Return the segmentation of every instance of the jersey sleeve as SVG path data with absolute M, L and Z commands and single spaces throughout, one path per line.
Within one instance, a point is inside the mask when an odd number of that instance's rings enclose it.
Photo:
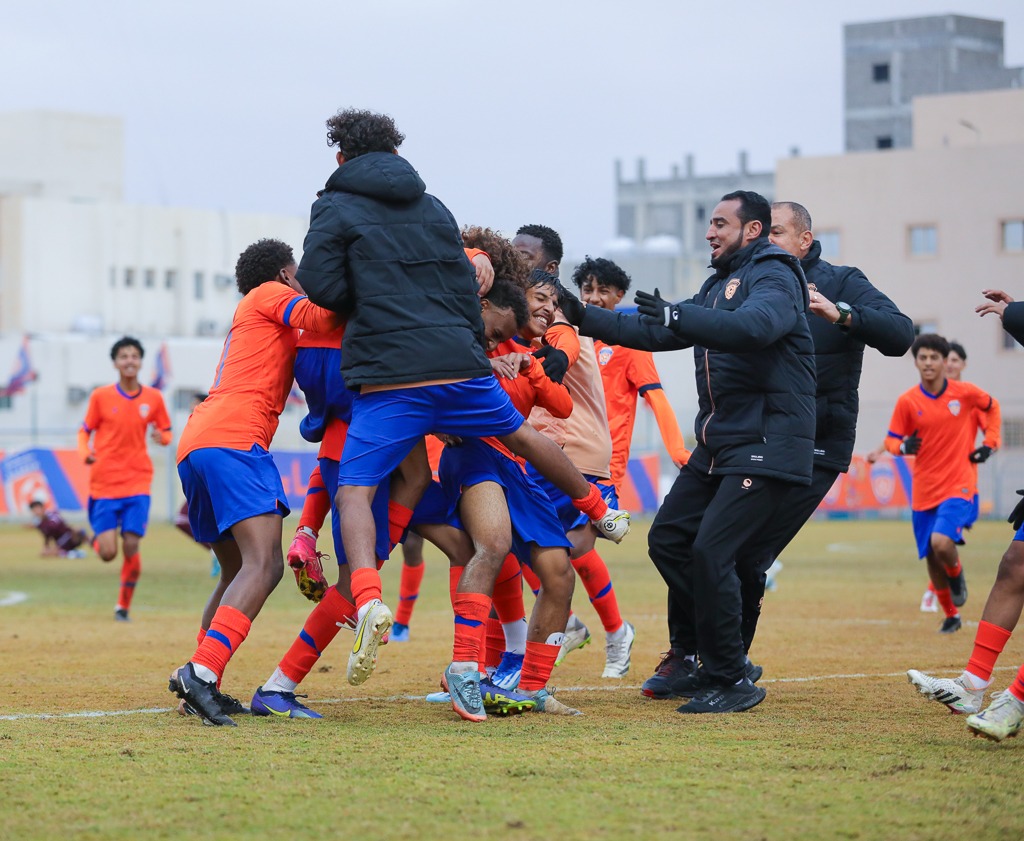
M 566 323 L 559 322 L 548 328 L 543 337 L 544 343 L 564 352 L 569 358 L 569 368 L 578 360 L 581 350 L 578 334 L 572 326 Z
M 977 387 L 976 402 L 975 407 L 978 411 L 982 431 L 984 435 L 983 445 L 997 450 L 1001 445 L 1001 408 L 999 402 L 993 397 Z
M 268 283 L 255 292 L 262 296 L 258 302 L 258 309 L 270 319 L 289 327 L 321 333 L 328 333 L 338 328 L 343 323 L 341 318 L 332 311 L 323 308 L 311 302 L 307 296 L 297 293 L 288 286 L 278 283 L 274 284 Z
M 557 418 L 564 419 L 569 417 L 573 409 L 573 402 L 568 390 L 563 384 L 553 382 L 544 372 L 542 363 L 532 356 L 526 374 L 534 389 L 536 397 L 535 405 L 545 409 Z
M 689 460 L 690 452 L 686 447 L 677 419 L 664 391 L 659 384 L 655 387 L 650 387 L 640 392 L 653 412 L 666 450 L 674 463 L 678 465 L 683 465 Z
M 160 433 L 160 443 L 165 446 L 169 444 L 172 438 L 171 432 L 172 424 L 165 402 L 162 395 L 158 390 L 154 389 L 154 410 L 151 423 Z
M 899 454 L 900 445 L 904 437 L 911 434 L 914 430 L 910 426 L 911 419 L 909 402 L 904 394 L 897 401 L 890 423 L 885 443 L 886 449 L 894 455 Z

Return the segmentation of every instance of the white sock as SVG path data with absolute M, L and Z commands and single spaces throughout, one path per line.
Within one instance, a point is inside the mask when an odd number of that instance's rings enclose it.
M 684 660 L 688 662 L 696 662 L 697 657 L 695 656 L 697 655 L 684 655 Z
M 472 672 L 479 672 L 477 661 L 453 661 L 448 669 L 454 674 L 464 674 Z
M 551 645 L 556 645 L 561 646 L 564 642 L 565 634 L 561 632 L 557 632 L 549 635 L 546 641 L 546 644 Z
M 297 529 L 296 534 L 304 534 L 308 536 L 315 541 L 317 540 L 318 534 L 309 527 L 307 526 L 301 526 Z
M 505 650 L 511 653 L 525 655 L 525 650 L 527 638 L 528 623 L 524 616 L 524 618 L 507 623 L 502 623 L 505 640 Z
M 607 638 L 609 641 L 616 642 L 621 641 L 625 635 L 625 623 L 624 621 L 617 630 L 607 633 Z
M 276 668 L 273 674 L 264 684 L 263 688 L 265 691 L 286 692 L 294 692 L 298 685 L 298 683 L 292 680 L 285 675 L 280 668 Z
M 977 691 L 986 689 L 991 683 L 991 679 L 985 680 L 966 670 L 961 674 L 961 682 L 970 690 Z
M 196 677 L 205 682 L 216 684 L 218 678 L 215 672 L 209 668 L 193 662 L 193 669 Z

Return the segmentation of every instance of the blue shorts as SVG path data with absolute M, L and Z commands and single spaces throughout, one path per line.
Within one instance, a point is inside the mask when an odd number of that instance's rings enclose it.
M 542 490 L 524 473 L 519 464 L 478 439 L 466 439 L 461 446 L 445 448 L 440 463 L 439 473 L 453 512 L 458 506 L 462 488 L 490 481 L 504 488 L 512 529 L 512 550 L 521 561 L 530 563 L 530 543 L 542 548 L 557 547 L 572 548 L 555 511 Z
M 326 490 L 330 497 L 330 508 L 335 556 L 339 565 L 347 565 L 347 556 L 344 549 L 340 527 L 340 517 L 336 502 L 336 497 L 339 462 L 326 458 L 319 458 L 319 462 L 322 479 Z M 371 504 L 371 508 L 376 528 L 375 554 L 377 560 L 386 560 L 390 553 L 390 545 L 388 515 L 388 506 L 390 489 L 389 482 L 384 481 L 378 487 Z
M 537 471 L 529 462 L 527 468 L 528 475 L 544 492 L 554 507 L 566 533 L 589 522 L 589 518 L 577 509 L 570 498 Z M 585 479 L 598 487 L 605 502 L 612 508 L 618 508 L 618 502 L 616 490 L 608 479 L 599 479 L 591 475 L 584 474 Z
M 971 511 L 968 522 L 965 524 L 965 528 L 970 529 L 977 520 L 980 514 L 980 499 L 978 494 L 976 493 L 971 501 Z
M 1024 541 L 1024 524 L 1022 527 L 1016 531 L 1014 536 L 1013 541 Z
M 342 349 L 299 347 L 296 352 L 294 371 L 295 380 L 305 397 L 308 413 L 299 424 L 300 433 L 305 440 L 316 443 L 322 440 L 328 422 L 333 416 L 347 423 L 351 420 L 352 402 L 356 394 L 345 387 L 341 374 Z
M 132 533 L 141 537 L 145 535 L 148 522 L 150 495 L 136 495 L 128 497 L 109 499 L 104 498 L 96 499 L 90 497 L 88 501 L 88 519 L 95 535 L 121 526 L 121 533 Z
M 952 498 L 944 501 L 937 507 L 929 510 L 912 512 L 912 524 L 920 558 L 926 558 L 930 545 L 930 536 L 934 533 L 945 535 L 959 545 L 964 545 L 963 530 L 972 523 L 973 506 L 972 501 L 959 498 Z
M 394 471 L 416 443 L 429 433 L 447 434 L 469 438 L 508 435 L 518 430 L 524 421 L 495 377 L 487 376 L 455 383 L 361 393 L 356 396 L 340 469 L 339 485 L 374 486 Z
M 449 525 L 460 530 L 464 528 L 457 514 L 452 508 L 449 497 L 439 481 L 432 481 L 414 510 L 410 523 L 410 528 L 420 525 Z
M 270 513 L 286 516 L 289 511 L 280 475 L 271 455 L 257 444 L 248 451 L 220 448 L 202 448 L 193 451 L 178 464 L 178 472 L 187 501 L 189 522 L 195 541 L 209 543 L 231 539 L 230 528 L 243 520 Z

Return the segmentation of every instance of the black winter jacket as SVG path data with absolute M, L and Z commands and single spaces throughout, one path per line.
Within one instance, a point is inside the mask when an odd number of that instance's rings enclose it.
M 859 407 L 859 388 L 865 344 L 888 356 L 898 357 L 906 353 L 915 339 L 913 323 L 889 298 L 873 286 L 863 273 L 855 267 L 834 266 L 820 258 L 820 242 L 814 241 L 810 250 L 801 263 L 809 285 L 834 303 L 841 302 L 849 304 L 853 311 L 850 329 L 845 330 L 814 314 L 807 316 L 814 345 L 817 379 L 815 452 L 815 466 L 847 472 L 854 448 Z
M 688 463 L 695 469 L 711 474 L 762 475 L 802 485 L 809 484 L 813 465 L 815 382 L 813 346 L 805 313 L 809 301 L 805 282 L 797 259 L 762 238 L 733 255 L 728 265 L 718 270 L 693 298 L 676 305 L 671 327 L 665 327 L 647 318 L 587 307 L 580 332 L 610 343 L 654 351 L 694 347 L 699 410 L 695 425 L 697 444 Z
M 1003 314 L 1003 328 L 1008 333 L 1019 343 L 1024 344 L 1024 302 L 1014 302 L 1008 304 Z
M 492 375 L 483 347 L 483 327 L 474 269 L 465 254 L 458 226 L 446 206 L 425 191 L 424 183 L 411 165 L 397 154 L 367 153 L 345 162 L 335 171 L 313 205 L 297 279 L 311 301 L 348 317 L 342 345 L 342 372 L 346 386 L 355 390 L 364 385 L 415 383 L 429 380 L 473 378 Z

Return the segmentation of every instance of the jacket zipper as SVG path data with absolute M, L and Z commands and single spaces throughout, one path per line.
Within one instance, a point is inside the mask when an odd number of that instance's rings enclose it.
M 705 352 L 705 370 L 708 393 L 712 411 L 702 426 L 701 432 L 704 445 L 707 446 L 706 433 L 706 428 L 713 416 L 716 410 L 715 403 L 711 387 L 709 357 L 709 353 L 706 347 Z M 713 301 L 712 309 L 715 309 L 721 293 L 721 288 Z M 714 456 L 712 456 L 709 468 L 709 474 L 713 471 L 714 465 Z

